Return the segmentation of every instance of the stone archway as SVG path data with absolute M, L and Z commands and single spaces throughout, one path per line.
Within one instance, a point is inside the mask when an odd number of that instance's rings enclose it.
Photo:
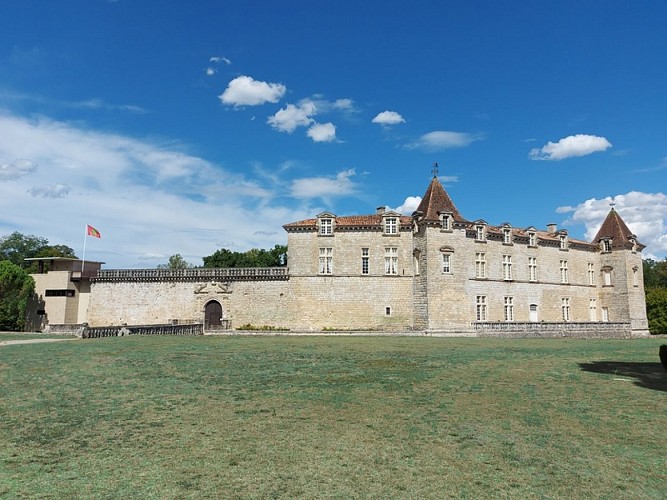
M 216 300 L 210 300 L 205 306 L 204 331 L 218 330 L 223 328 L 222 313 L 222 307 L 220 303 Z

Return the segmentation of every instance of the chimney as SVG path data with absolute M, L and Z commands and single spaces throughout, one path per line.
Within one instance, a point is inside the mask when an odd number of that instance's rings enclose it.
M 386 208 L 385 206 L 381 206 L 376 208 L 376 214 L 381 215 L 385 213 Z
M 557 224 L 553 223 L 549 223 L 551 224 L 547 224 L 547 230 L 548 234 L 555 234 L 557 231 Z

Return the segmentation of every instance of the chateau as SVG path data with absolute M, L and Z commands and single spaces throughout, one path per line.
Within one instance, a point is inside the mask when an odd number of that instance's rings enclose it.
M 648 335 L 640 244 L 613 207 L 592 242 L 570 238 L 567 231 L 551 224 L 545 229 L 489 225 L 485 220 L 467 220 L 457 209 L 435 174 L 412 217 L 381 208 L 371 215 L 341 216 L 328 212 L 283 226 L 288 234 L 288 258 L 287 267 L 258 269 L 104 270 L 94 262 L 88 287 L 80 284 L 86 272 L 70 278 L 67 288 L 80 291 L 60 293 L 61 302 L 75 299 L 78 293 L 90 293 L 79 302 L 86 310 L 69 316 L 70 320 L 95 326 L 201 324 L 204 332 L 235 329 L 247 325 L 298 332 L 341 331 L 412 331 L 444 335 L 578 336 L 588 337 Z M 41 317 L 33 315 L 33 321 L 52 324 L 65 320 L 52 313 L 48 298 L 54 296 L 36 276 L 40 300 L 46 300 Z

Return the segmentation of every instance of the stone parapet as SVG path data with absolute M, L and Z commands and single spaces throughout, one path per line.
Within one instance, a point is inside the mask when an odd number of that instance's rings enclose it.
M 230 281 L 251 280 L 255 281 L 266 280 L 289 280 L 289 269 L 285 267 L 266 267 L 264 268 L 203 268 L 181 269 L 122 269 L 100 270 L 95 278 L 91 278 L 93 282 L 153 281 L 205 281 L 209 280 Z

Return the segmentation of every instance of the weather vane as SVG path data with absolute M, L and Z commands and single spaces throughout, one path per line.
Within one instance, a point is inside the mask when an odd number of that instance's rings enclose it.
M 609 204 L 612 209 L 614 209 L 614 207 L 616 204 L 612 199 Z
M 437 177 L 439 168 L 437 162 L 434 162 L 432 170 L 432 173 L 434 177 Z

